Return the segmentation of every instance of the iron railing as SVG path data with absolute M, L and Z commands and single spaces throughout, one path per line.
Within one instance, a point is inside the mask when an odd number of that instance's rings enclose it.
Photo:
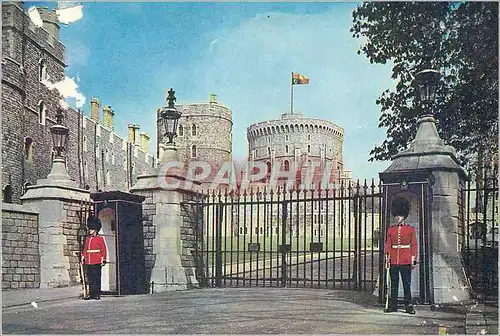
M 287 287 L 340 288 L 371 291 L 375 289 L 379 271 L 379 248 L 381 241 L 380 227 L 381 187 L 372 180 L 370 185 L 363 183 L 342 183 L 337 189 L 325 190 L 295 190 L 255 188 L 239 193 L 227 190 L 209 191 L 201 201 L 203 208 L 203 222 L 197 239 L 196 264 L 203 266 L 201 284 L 208 287 L 243 287 L 254 286 Z

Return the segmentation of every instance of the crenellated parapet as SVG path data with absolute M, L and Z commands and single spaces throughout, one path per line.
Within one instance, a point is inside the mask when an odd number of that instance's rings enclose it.
M 253 160 L 270 162 L 271 163 L 277 160 L 292 162 L 297 162 L 305 160 L 322 161 L 328 161 L 333 162 L 337 165 L 339 170 L 343 168 L 343 156 L 342 152 L 344 133 L 343 128 L 329 121 L 321 119 L 306 117 L 300 114 L 283 114 L 281 118 L 269 120 L 250 125 L 247 130 L 247 137 L 249 145 L 249 155 Z

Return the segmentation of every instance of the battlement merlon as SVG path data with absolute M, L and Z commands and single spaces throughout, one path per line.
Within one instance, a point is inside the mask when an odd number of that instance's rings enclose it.
M 60 63 L 64 66 L 65 47 L 59 39 L 59 23 L 55 11 L 50 12 L 46 9 L 36 9 L 40 12 L 48 11 L 42 16 L 43 26 L 38 28 L 32 21 L 24 9 L 22 2 L 16 2 L 10 1 L 8 2 L 2 2 L 2 31 L 13 31 L 18 33 L 22 33 L 34 43 L 42 48 L 56 59 Z M 20 62 L 20 54 L 12 49 L 10 56 Z M 2 42 L 5 43 L 3 35 Z
M 52 37 L 58 41 L 59 41 L 60 26 L 57 14 L 55 10 L 49 11 L 48 7 L 44 7 L 40 8 L 37 8 L 43 22 L 43 27 Z

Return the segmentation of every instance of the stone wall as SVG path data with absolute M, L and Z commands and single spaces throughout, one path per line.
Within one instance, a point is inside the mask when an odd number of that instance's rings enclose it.
M 25 288 L 39 288 L 40 284 L 40 266 L 39 247 L 38 224 L 38 213 L 26 207 L 8 204 L 2 204 L 2 290 Z
M 183 201 L 181 204 L 181 210 L 182 222 L 180 231 L 182 244 L 181 253 L 181 263 L 185 270 L 188 288 L 197 287 L 198 283 L 202 281 L 201 274 L 203 274 L 203 258 L 197 258 L 196 255 L 197 250 L 201 250 L 201 240 L 197 241 L 197 235 L 201 234 L 203 223 L 203 209 L 199 199 L 200 195 L 195 193 L 187 192 L 183 194 Z M 194 281 L 196 278 L 196 284 Z
M 153 191 L 142 191 L 136 193 L 145 197 L 145 201 L 143 203 L 143 229 L 144 245 L 145 267 L 145 274 L 144 278 L 147 283 L 145 284 L 144 288 L 150 288 L 150 282 L 152 269 L 154 268 L 156 259 L 156 255 L 153 250 L 156 228 L 153 222 L 153 216 L 156 215 L 156 207 L 153 201 Z
M 65 257 L 68 257 L 69 261 L 69 267 L 70 285 L 76 285 L 80 283 L 79 272 L 79 258 L 76 253 L 83 249 L 78 239 L 78 229 L 81 227 L 85 227 L 86 219 L 89 214 L 90 204 L 88 203 L 71 201 L 68 200 L 63 203 L 63 218 L 65 218 L 62 224 L 63 232 L 66 238 L 66 244 L 63 245 L 63 253 Z

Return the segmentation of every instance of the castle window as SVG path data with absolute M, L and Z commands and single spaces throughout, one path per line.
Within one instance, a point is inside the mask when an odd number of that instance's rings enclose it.
M 288 153 L 288 145 L 285 146 L 286 153 Z
M 308 145 L 308 153 L 312 152 L 311 151 L 311 147 L 312 146 Z
M 48 79 L 47 73 L 47 69 L 46 62 L 43 58 L 39 60 L 39 81 L 43 81 Z
M 178 133 L 178 137 L 179 135 L 180 137 L 184 135 L 184 129 L 182 125 L 179 125 Z
M 45 125 L 46 121 L 46 109 L 45 105 L 43 101 L 40 101 L 39 104 L 38 108 L 39 118 L 39 123 L 43 125 Z
M 32 163 L 33 159 L 33 142 L 32 138 L 28 137 L 27 136 L 24 140 L 24 144 L 25 158 L 29 163 Z
M 289 136 L 287 135 L 285 135 L 285 141 L 288 141 L 289 140 Z
M 83 151 L 86 152 L 87 152 L 87 144 L 88 146 L 87 142 L 87 138 L 86 135 L 83 135 Z
M 13 191 L 12 186 L 8 184 L 3 189 L 3 202 L 6 203 L 12 203 L 12 199 Z
M 191 157 L 193 158 L 197 158 L 197 149 L 196 145 L 192 145 L 191 150 Z
M 290 164 L 288 160 L 285 160 L 284 163 L 284 169 L 285 171 L 289 171 L 290 169 Z
M 309 133 L 308 137 L 308 140 L 311 140 L 311 135 Z
M 192 135 L 192 136 L 196 136 L 197 134 L 197 130 L 196 125 L 193 124 L 192 127 L 191 131 Z
M 84 168 L 83 166 L 85 176 L 88 177 L 89 177 L 89 174 L 87 161 L 84 161 Z

